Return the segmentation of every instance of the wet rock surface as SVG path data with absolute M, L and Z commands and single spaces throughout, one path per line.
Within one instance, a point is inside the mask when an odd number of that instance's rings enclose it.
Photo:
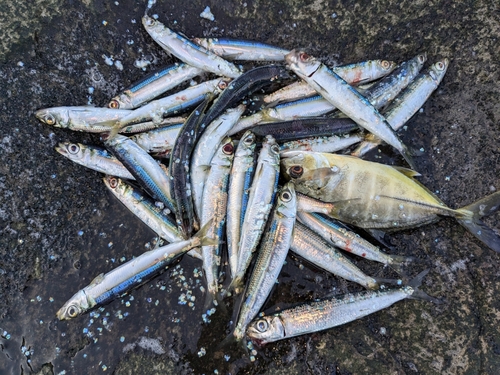
M 496 374 L 500 367 L 500 256 L 478 242 L 452 219 L 442 219 L 439 223 L 388 235 L 396 253 L 415 256 L 417 261 L 406 269 L 410 276 L 429 268 L 422 290 L 445 301 L 440 306 L 410 299 L 345 326 L 272 344 L 258 350 L 253 363 L 239 347 L 215 348 L 227 333 L 230 317 L 216 311 L 208 325 L 202 323 L 201 263 L 186 257 L 165 273 L 130 294 L 74 321 L 57 322 L 54 314 L 67 299 L 99 274 L 144 251 L 155 235 L 107 193 L 99 174 L 72 163 L 54 152 L 55 144 L 65 141 L 99 144 L 98 136 L 51 128 L 38 122 L 32 113 L 39 108 L 64 105 L 105 105 L 115 93 L 147 74 L 133 63 L 146 63 L 148 72 L 172 61 L 149 37 L 140 24 L 147 1 L 43 1 L 0 4 L 2 31 L 0 58 L 0 346 L 0 374 L 48 374 L 113 373 L 120 374 L 207 373 L 291 374 L 314 373 L 351 374 Z M 500 188 L 499 34 L 498 5 L 492 1 L 457 3 L 448 1 L 410 2 L 381 1 L 371 5 L 346 0 L 334 5 L 325 1 L 170 2 L 159 3 L 151 10 L 163 22 L 189 36 L 225 36 L 259 40 L 287 48 L 304 47 L 330 65 L 376 58 L 404 61 L 425 50 L 428 54 L 428 65 L 445 56 L 452 61 L 442 84 L 401 134 L 405 143 L 424 152 L 416 159 L 421 182 L 454 209 L 466 205 Z M 329 295 L 361 290 L 289 256 L 277 286 L 266 306 L 268 310 Z M 366 273 L 381 277 L 396 277 L 392 271 L 370 262 L 353 258 Z M 403 165 L 402 161 L 385 147 L 370 158 Z M 214 23 L 199 16 L 208 4 L 215 17 Z M 499 230 L 499 214 L 486 220 L 488 225 Z

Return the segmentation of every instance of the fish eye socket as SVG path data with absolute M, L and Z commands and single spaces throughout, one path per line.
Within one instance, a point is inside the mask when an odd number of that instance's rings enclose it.
M 76 317 L 78 315 L 78 311 L 77 307 L 73 306 L 70 306 L 67 311 L 68 315 L 72 318 Z
M 219 89 L 224 90 L 228 86 L 226 82 L 224 81 L 220 81 L 218 85 Z
M 303 174 L 304 170 L 303 169 L 300 165 L 295 165 L 297 166 L 293 166 L 289 169 L 289 173 L 292 178 L 300 178 Z
M 383 69 L 389 69 L 391 65 L 389 61 L 385 60 L 384 59 L 381 63 Z
M 112 100 L 108 105 L 109 108 L 115 109 L 119 109 L 120 105 L 118 101 L 116 100 Z
M 438 62 L 436 65 L 437 69 L 440 70 L 444 70 L 444 64 L 442 62 Z
M 280 150 L 278 145 L 276 144 L 275 144 L 271 146 L 271 150 L 275 153 L 278 154 Z
M 248 145 L 252 144 L 254 142 L 255 138 L 253 135 L 253 134 L 251 135 L 246 138 L 245 138 L 244 142 Z
M 425 55 L 422 54 L 418 56 L 418 59 L 420 63 L 424 63 L 426 60 L 426 59 Z
M 68 146 L 68 150 L 70 154 L 76 154 L 78 153 L 80 148 L 79 147 L 79 146 L 75 144 L 71 144 Z
M 223 146 L 222 150 L 224 154 L 229 155 L 233 154 L 234 148 L 234 147 L 231 143 L 227 143 L 227 144 Z
M 281 199 L 285 202 L 289 202 L 292 198 L 292 196 L 290 192 L 288 191 L 284 191 L 281 195 Z
M 47 124 L 50 125 L 54 125 L 55 123 L 55 119 L 52 115 L 48 114 L 44 119 Z
M 109 179 L 109 183 L 110 187 L 114 189 L 115 188 L 118 186 L 118 180 L 115 178 L 113 177 Z
M 307 61 L 310 57 L 311 56 L 306 53 L 303 52 L 299 54 L 299 57 L 301 61 Z
M 265 320 L 261 320 L 257 322 L 256 327 L 259 332 L 263 332 L 267 331 L 267 330 L 269 326 L 268 322 Z

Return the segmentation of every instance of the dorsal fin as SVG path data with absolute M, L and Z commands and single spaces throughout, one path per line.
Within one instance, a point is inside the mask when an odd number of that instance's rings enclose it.
M 408 168 L 397 166 L 391 166 L 395 169 L 406 176 L 411 178 L 421 176 L 421 174 L 416 171 L 413 170 Z

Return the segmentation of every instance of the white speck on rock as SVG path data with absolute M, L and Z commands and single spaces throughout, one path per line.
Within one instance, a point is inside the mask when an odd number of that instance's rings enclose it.
M 214 15 L 211 12 L 210 8 L 208 5 L 201 14 L 200 12 L 200 17 L 203 18 L 207 19 L 211 21 L 214 21 L 215 19 Z

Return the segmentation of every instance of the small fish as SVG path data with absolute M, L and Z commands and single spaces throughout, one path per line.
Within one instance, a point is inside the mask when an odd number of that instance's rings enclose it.
M 173 64 L 154 72 L 133 85 L 112 99 L 108 105 L 109 108 L 124 109 L 133 109 L 157 97 L 185 81 L 186 81 L 204 73 L 204 70 L 184 64 Z
M 165 50 L 169 53 L 175 56 L 185 63 L 190 65 L 218 75 L 232 78 L 236 78 L 242 74 L 242 71 L 233 64 L 227 61 L 214 53 L 209 51 L 205 48 L 194 43 L 184 36 L 171 30 L 160 22 L 145 14 L 142 19 L 143 26 L 153 39 Z
M 148 251 L 136 257 L 105 274 L 101 274 L 94 279 L 90 284 L 79 291 L 68 300 L 58 311 L 56 315 L 59 320 L 69 320 L 74 318 L 99 305 L 105 304 L 149 280 L 160 272 L 164 271 L 172 261 L 186 252 L 193 248 L 205 245 L 213 244 L 214 240 L 204 235 L 212 222 L 209 222 L 206 226 L 201 229 L 197 234 L 190 239 L 174 243 Z
M 294 181 L 297 191 L 323 201 L 334 203 L 335 208 L 329 215 L 343 222 L 363 228 L 401 229 L 415 227 L 437 221 L 440 216 L 452 216 L 477 238 L 493 250 L 500 252 L 500 237 L 480 220 L 481 217 L 491 214 L 500 208 L 500 192 L 494 193 L 465 207 L 455 210 L 448 207 L 426 188 L 413 178 L 419 174 L 411 170 L 367 161 L 351 156 L 309 152 L 291 151 L 282 155 L 282 172 L 286 178 Z
M 98 147 L 85 145 L 77 143 L 64 142 L 55 147 L 56 151 L 74 162 L 102 173 L 127 179 L 134 180 L 135 178 L 120 161 L 106 150 Z
M 240 341 L 244 338 L 248 324 L 250 323 L 259 312 L 270 294 L 285 260 L 292 241 L 293 228 L 295 223 L 296 211 L 296 198 L 293 183 L 290 182 L 284 185 L 279 195 L 270 217 L 268 226 L 259 248 L 258 255 L 248 283 L 233 335 L 236 340 Z
M 199 45 L 216 54 L 228 60 L 249 61 L 284 61 L 284 56 L 290 51 L 284 49 L 260 42 L 248 40 L 225 38 L 194 38 L 193 41 Z
M 385 119 L 374 106 L 345 81 L 313 57 L 302 51 L 294 51 L 286 56 L 286 60 L 290 68 L 298 75 L 312 86 L 320 94 L 331 103 L 359 125 L 377 136 L 398 150 L 403 156 L 412 168 L 414 168 L 414 163 L 408 150 Z
M 419 289 L 423 279 L 428 272 L 428 269 L 418 275 L 406 286 L 399 288 L 348 294 L 340 298 L 336 297 L 303 304 L 293 308 L 283 310 L 275 314 L 259 318 L 249 324 L 246 334 L 254 342 L 259 345 L 331 328 L 350 322 L 386 308 L 399 301 L 406 299 L 419 299 L 439 304 L 441 301 L 428 295 Z

